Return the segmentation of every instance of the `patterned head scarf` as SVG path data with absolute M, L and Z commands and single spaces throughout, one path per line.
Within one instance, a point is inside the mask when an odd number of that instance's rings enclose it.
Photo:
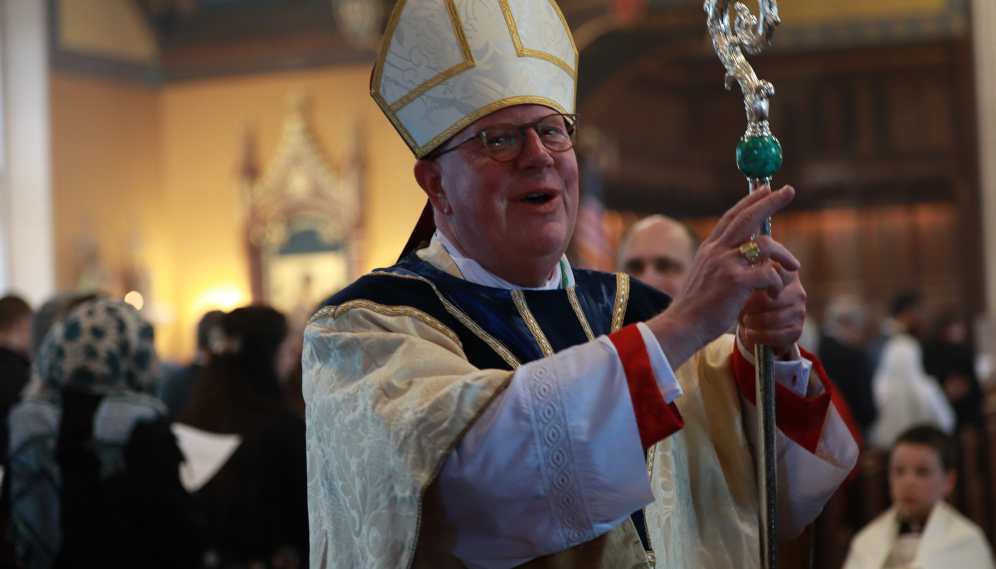
M 42 344 L 36 358 L 36 381 L 40 382 L 45 391 L 56 392 L 66 388 L 96 394 L 131 391 L 148 394 L 153 394 L 160 376 L 158 360 L 155 353 L 153 328 L 133 307 L 121 301 L 99 296 L 77 307 L 51 329 Z
M 91 449 L 100 461 L 102 478 L 107 479 L 125 468 L 124 450 L 136 425 L 142 422 L 155 421 L 166 413 L 163 404 L 152 395 L 159 380 L 159 362 L 155 355 L 153 329 L 134 308 L 124 302 L 99 296 L 79 305 L 49 331 L 38 352 L 32 383 L 25 397 L 9 412 L 12 537 L 18 554 L 29 559 L 29 569 L 51 569 L 61 547 L 60 502 L 62 479 L 56 456 L 62 409 L 62 395 L 66 389 L 103 396 L 94 416 Z

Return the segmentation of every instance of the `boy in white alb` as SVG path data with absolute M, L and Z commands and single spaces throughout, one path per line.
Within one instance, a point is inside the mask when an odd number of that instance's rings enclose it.
M 892 452 L 889 465 L 889 483 L 893 506 L 863 529 L 852 541 L 844 569 L 996 569 L 990 547 L 982 530 L 944 501 L 954 488 L 957 474 L 953 469 L 953 450 L 950 438 L 934 426 L 917 426 L 900 435 Z

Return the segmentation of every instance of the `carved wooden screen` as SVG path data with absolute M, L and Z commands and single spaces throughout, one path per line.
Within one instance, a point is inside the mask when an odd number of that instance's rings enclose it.
M 303 101 L 299 100 L 292 105 L 285 122 L 281 142 L 268 170 L 250 185 L 246 196 L 249 208 L 245 237 L 248 249 L 254 302 L 264 302 L 285 313 L 293 326 L 303 325 L 321 302 L 356 278 L 361 264 L 363 162 L 359 153 L 358 137 L 353 135 L 352 146 L 340 168 L 332 168 L 313 138 L 303 110 Z

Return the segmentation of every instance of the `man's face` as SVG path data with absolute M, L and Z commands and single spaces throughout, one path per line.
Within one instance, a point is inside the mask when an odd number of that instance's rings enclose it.
M 434 200 L 431 189 L 427 189 L 435 207 L 437 224 L 465 254 L 498 275 L 522 272 L 521 264 L 530 262 L 544 266 L 545 279 L 568 246 L 576 221 L 578 201 L 578 169 L 574 149 L 556 153 L 543 147 L 535 130 L 527 130 L 524 148 L 518 158 L 509 162 L 497 162 L 488 156 L 481 141 L 473 140 L 435 160 L 442 195 Z M 529 124 L 556 112 L 542 105 L 520 105 L 499 110 L 473 123 L 444 144 L 442 148 L 449 148 L 495 124 Z
M 893 502 L 905 518 L 924 522 L 936 504 L 952 491 L 955 483 L 954 472 L 944 472 L 940 458 L 936 450 L 929 446 L 909 443 L 898 443 L 890 458 L 889 471 L 890 492 Z
M 7 330 L 0 333 L 0 345 L 13 351 L 21 353 L 29 357 L 31 356 L 31 339 L 30 328 L 31 314 L 24 316 L 20 319 Z
M 620 266 L 622 270 L 640 281 L 673 297 L 681 290 L 690 268 L 694 256 L 692 239 L 684 227 L 670 219 L 662 218 L 635 227 L 620 251 Z

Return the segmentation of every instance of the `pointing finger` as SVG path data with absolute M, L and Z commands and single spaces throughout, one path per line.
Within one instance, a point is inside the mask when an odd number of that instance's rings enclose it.
M 764 220 L 768 218 L 791 202 L 795 194 L 794 188 L 785 185 L 781 190 L 774 192 L 751 204 L 734 215 L 732 219 L 724 229 L 721 240 L 728 245 L 733 246 L 741 244 L 755 234 Z
M 767 185 L 744 197 L 724 214 L 714 229 L 712 235 L 721 236 L 726 230 L 742 212 L 762 199 L 768 196 L 771 192 Z

